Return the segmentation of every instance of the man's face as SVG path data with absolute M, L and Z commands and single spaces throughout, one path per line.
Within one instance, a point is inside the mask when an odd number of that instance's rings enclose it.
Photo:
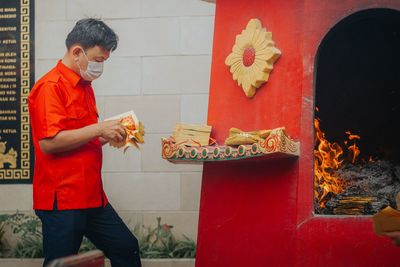
M 98 46 L 94 46 L 96 47 L 88 48 L 85 52 L 85 54 L 82 51 L 79 54 L 79 63 L 82 69 L 85 70 L 87 69 L 88 61 L 89 60 L 90 61 L 103 62 L 109 58 L 110 54 L 110 52 Z M 87 58 L 87 60 L 85 56 L 85 55 L 86 54 Z M 79 48 L 83 49 L 82 47 Z

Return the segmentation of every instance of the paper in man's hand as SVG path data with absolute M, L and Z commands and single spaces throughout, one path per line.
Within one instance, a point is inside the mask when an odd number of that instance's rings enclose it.
M 110 141 L 110 145 L 117 148 L 124 148 L 124 153 L 129 146 L 133 146 L 139 149 L 139 144 L 144 144 L 144 139 L 143 137 L 145 133 L 144 126 L 141 121 L 140 122 L 133 110 L 117 115 L 105 120 L 113 120 L 120 119 L 120 123 L 124 128 L 126 132 L 126 139 L 120 142 Z

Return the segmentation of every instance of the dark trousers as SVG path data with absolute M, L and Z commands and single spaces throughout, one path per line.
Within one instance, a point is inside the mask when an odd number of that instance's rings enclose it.
M 141 267 L 139 251 L 138 241 L 121 219 L 109 203 L 103 208 L 99 208 L 76 210 L 54 210 L 48 211 L 36 210 L 35 212 L 42 222 L 43 240 L 43 247 L 45 260 L 43 266 L 47 265 L 52 260 L 61 257 L 77 254 L 84 235 L 99 249 L 109 258 L 113 267 Z

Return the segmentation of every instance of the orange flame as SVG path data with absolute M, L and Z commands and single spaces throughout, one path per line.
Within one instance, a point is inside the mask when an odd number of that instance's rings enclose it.
M 350 153 L 349 156 L 351 160 L 352 164 L 356 164 L 355 163 L 360 153 L 360 149 L 359 149 L 354 141 L 354 144 L 350 146 L 348 146 L 348 149 Z M 350 140 L 357 140 L 361 138 L 359 135 L 350 134 L 352 133 L 350 131 L 346 131 L 346 134 L 348 134 L 348 139 Z M 344 143 L 347 145 L 347 142 Z
M 315 136 L 315 143 L 314 154 L 315 158 L 314 163 L 314 196 L 320 208 L 325 208 L 328 201 L 336 195 L 343 192 L 346 185 L 336 172 L 342 166 L 344 159 L 340 159 L 343 155 L 343 150 L 339 144 L 335 143 L 330 143 L 325 137 L 325 133 L 320 130 L 320 120 L 316 117 L 314 120 Z M 348 150 L 348 157 L 352 164 L 355 164 L 360 153 L 360 148 L 356 145 L 356 141 L 362 138 L 358 135 L 353 134 L 349 131 L 345 131 L 349 138 L 344 143 Z M 368 161 L 373 163 L 376 159 L 370 156 Z M 318 111 L 317 106 L 315 111 Z M 353 144 L 349 145 L 351 141 Z
M 348 135 L 349 140 L 361 139 L 362 138 L 358 135 L 351 134 L 351 132 L 349 131 L 344 132 L 349 135 L 349 137 Z
M 315 132 L 316 136 L 314 154 L 315 157 L 314 162 L 314 196 L 318 203 L 320 208 L 324 208 L 327 201 L 333 196 L 343 192 L 344 185 L 336 172 L 341 167 L 343 160 L 339 158 L 344 154 L 342 148 L 336 143 L 331 143 L 325 138 L 325 134 L 320 129 L 320 123 L 319 119 L 315 118 L 314 121 Z

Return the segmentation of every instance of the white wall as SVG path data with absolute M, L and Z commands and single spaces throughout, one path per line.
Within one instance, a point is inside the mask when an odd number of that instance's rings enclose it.
M 123 151 L 104 146 L 103 180 L 106 192 L 111 202 L 126 222 L 132 226 L 137 223 L 155 224 L 157 216 L 161 216 L 163 222 L 174 225 L 174 231 L 196 238 L 202 166 L 184 165 L 174 165 L 161 159 L 160 137 L 170 135 L 176 122 L 197 123 L 206 123 L 211 59 L 211 51 L 215 5 L 197 0 L 36 0 L 35 13 L 35 34 L 36 80 L 48 71 L 65 52 L 64 42 L 67 34 L 78 19 L 92 16 L 103 19 L 120 37 L 119 47 L 105 64 L 105 71 L 102 77 L 93 83 L 102 119 L 133 109 L 146 126 L 145 144 L 140 152 L 130 148 L 124 156 Z M 31 185 L 0 185 L 0 212 L 11 212 L 16 210 L 31 211 Z

